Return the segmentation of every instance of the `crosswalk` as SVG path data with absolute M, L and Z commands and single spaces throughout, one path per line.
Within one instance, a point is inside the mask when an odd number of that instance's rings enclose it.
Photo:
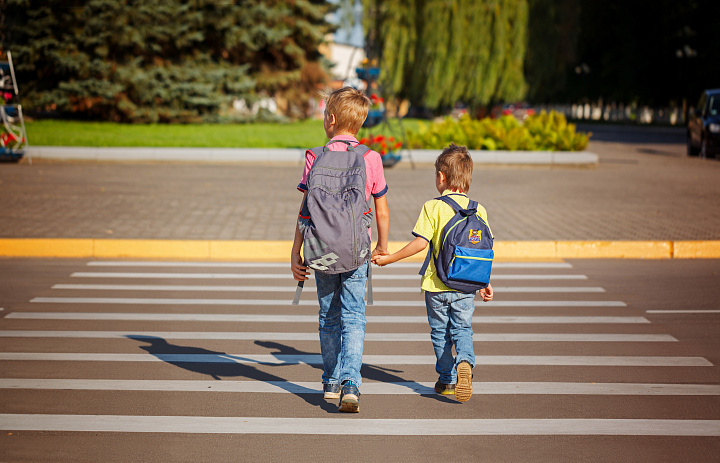
M 612 397 L 630 401 L 633 397 L 720 398 L 720 386 L 692 380 L 714 364 L 706 358 L 689 355 L 680 340 L 655 328 L 649 320 L 565 262 L 497 263 L 494 270 L 495 301 L 487 303 L 478 302 L 474 318 L 476 362 L 473 398 L 459 409 L 450 406 L 446 397 L 433 396 L 434 361 L 415 264 L 399 264 L 374 271 L 376 302 L 367 308 L 368 320 L 363 372 L 362 414 L 343 421 L 330 407 L 309 406 L 321 393 L 316 303 L 312 279 L 308 283 L 299 307 L 289 305 L 295 287 L 285 263 L 91 261 L 81 264 L 1 318 L 0 390 L 28 394 L 44 392 L 83 394 L 127 394 L 154 393 L 145 410 L 124 414 L 96 399 L 86 404 L 81 398 L 72 412 L 43 401 L 0 414 L 0 430 L 25 431 L 136 433 L 435 436 L 450 434 L 477 436 L 720 436 L 720 420 L 701 416 L 670 416 L 639 410 L 623 417 L 553 414 L 553 409 L 524 416 L 521 409 L 504 416 L 483 416 L 484 405 L 495 397 L 573 397 L 575 401 L 592 401 L 594 410 Z M 197 413 L 181 414 L 184 407 L 172 394 L 185 393 L 200 404 L 220 394 L 233 395 L 237 416 Z M 411 409 L 414 401 L 431 398 L 444 415 L 430 419 L 425 414 L 396 416 L 393 411 Z M 256 406 L 267 395 L 285 397 L 283 404 Z

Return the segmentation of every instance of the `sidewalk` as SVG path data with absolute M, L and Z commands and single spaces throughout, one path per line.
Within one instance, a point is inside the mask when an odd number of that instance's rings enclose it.
M 295 160 L 275 165 L 256 163 L 120 162 L 64 162 L 36 159 L 34 164 L 0 164 L 0 239 L 0 255 L 41 255 L 206 258 L 268 258 L 270 253 L 286 260 L 300 199 L 296 188 L 301 172 L 300 152 L 295 150 Z M 720 161 L 684 157 L 684 145 L 676 143 L 621 143 L 593 141 L 587 150 L 598 155 L 599 164 L 589 167 L 550 165 L 476 165 L 471 195 L 487 207 L 499 254 L 514 257 L 662 257 L 698 255 L 720 257 Z M 404 161 L 386 171 L 391 217 L 390 240 L 399 245 L 411 238 L 411 231 L 423 202 L 435 196 L 433 166 L 419 162 L 414 170 Z M 30 238 L 51 241 L 23 241 Z
M 127 148 L 35 146 L 28 149 L 27 156 L 28 160 L 102 161 L 173 161 L 201 163 L 226 162 L 259 163 L 288 163 L 301 162 L 306 150 L 296 149 L 223 148 Z M 535 152 L 481 151 L 470 151 L 475 164 L 548 165 L 579 165 L 590 166 L 598 164 L 598 156 L 589 152 Z M 403 162 L 433 163 L 437 155 L 437 150 L 405 150 L 401 153 Z

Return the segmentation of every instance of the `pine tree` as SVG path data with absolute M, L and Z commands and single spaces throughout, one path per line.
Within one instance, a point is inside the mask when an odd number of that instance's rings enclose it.
M 326 76 L 320 62 L 318 46 L 330 28 L 324 16 L 332 7 L 322 0 L 249 0 L 234 2 L 203 0 L 184 2 L 177 0 L 136 1 L 124 0 L 7 0 L 5 15 L 7 31 L 3 47 L 12 50 L 17 62 L 17 69 L 25 90 L 23 99 L 30 110 L 56 110 L 78 116 L 132 122 L 186 122 L 217 119 L 219 111 L 235 97 L 252 99 L 262 95 L 290 97 L 296 106 L 302 107 L 304 100 Z

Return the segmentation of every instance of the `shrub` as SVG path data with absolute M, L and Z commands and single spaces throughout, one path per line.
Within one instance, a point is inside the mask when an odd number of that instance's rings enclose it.
M 441 121 L 435 122 L 428 125 L 420 123 L 419 130 L 408 132 L 408 144 L 410 148 L 421 149 L 441 149 L 453 142 L 473 150 L 579 151 L 584 150 L 587 146 L 591 134 L 576 132 L 576 125 L 568 123 L 564 115 L 555 111 L 548 113 L 544 112 L 530 116 L 522 124 L 511 116 L 504 116 L 498 119 L 487 118 L 475 121 L 465 114 L 457 120 L 447 117 Z

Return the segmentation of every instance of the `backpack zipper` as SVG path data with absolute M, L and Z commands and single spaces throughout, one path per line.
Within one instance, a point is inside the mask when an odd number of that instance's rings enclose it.
M 349 200 L 349 196 L 346 196 L 346 200 L 350 203 L 351 212 L 353 229 L 353 259 L 354 265 L 358 265 L 358 256 L 356 244 L 357 243 L 356 228 L 355 214 L 353 202 Z

